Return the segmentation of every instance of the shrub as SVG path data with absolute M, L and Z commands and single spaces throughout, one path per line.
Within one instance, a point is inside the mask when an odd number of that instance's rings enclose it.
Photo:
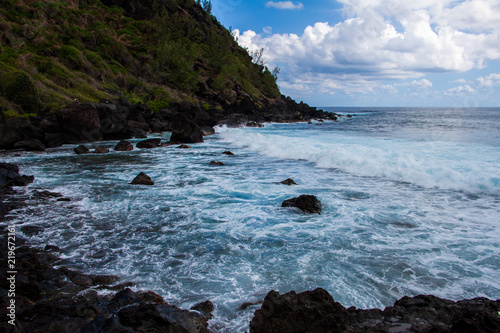
M 19 71 L 15 71 L 3 74 L 0 83 L 4 97 L 11 102 L 20 106 L 25 113 L 37 113 L 42 110 L 42 104 L 40 101 L 38 91 L 32 80 L 26 73 Z

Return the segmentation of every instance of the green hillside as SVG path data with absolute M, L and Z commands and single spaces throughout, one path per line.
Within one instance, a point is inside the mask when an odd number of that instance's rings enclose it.
M 175 102 L 187 102 L 199 105 L 205 109 L 221 109 L 244 98 L 256 101 L 272 101 L 280 96 L 276 80 L 267 68 L 254 63 L 248 53 L 236 43 L 228 30 L 224 28 L 210 12 L 210 1 L 204 1 L 200 4 L 192 0 L 74 0 L 62 1 L 0 0 L 0 104 L 4 119 L 20 115 L 45 114 L 56 111 L 76 99 L 82 102 L 96 101 L 102 98 L 110 99 L 121 93 L 133 103 L 142 102 L 155 112 Z

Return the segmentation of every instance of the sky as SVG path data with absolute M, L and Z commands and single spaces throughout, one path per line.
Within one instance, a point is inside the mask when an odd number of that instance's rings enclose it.
M 336 0 L 268 1 L 212 0 L 213 13 L 222 25 L 231 30 L 240 45 L 252 51 L 264 48 L 264 59 L 270 71 L 278 65 L 280 70 L 277 82 L 283 94 L 317 107 L 342 106 L 475 107 L 500 106 L 500 0 L 441 0 Z

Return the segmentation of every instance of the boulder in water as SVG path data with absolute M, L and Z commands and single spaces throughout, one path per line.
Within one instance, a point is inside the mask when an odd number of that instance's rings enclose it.
M 142 141 L 138 142 L 136 146 L 138 148 L 143 148 L 150 149 L 159 147 L 160 143 L 161 143 L 161 139 L 157 138 L 153 138 L 155 139 L 149 139 Z
M 115 151 L 130 151 L 134 149 L 132 144 L 129 141 L 123 140 L 119 142 L 114 148 Z
M 211 161 L 210 164 L 212 166 L 224 166 L 224 163 L 223 163 L 219 161 Z
M 307 213 L 314 213 L 321 214 L 322 206 L 321 202 L 313 195 L 301 195 L 301 196 L 283 201 L 282 207 L 294 207 L 298 208 Z
M 84 145 L 79 145 L 78 147 L 74 148 L 75 153 L 78 154 L 86 154 L 90 152 L 89 148 Z
M 297 185 L 297 184 L 293 179 L 289 178 L 288 178 L 285 180 L 281 181 L 281 184 L 288 185 Z
M 109 148 L 103 147 L 97 147 L 93 152 L 93 153 L 100 154 L 104 154 L 109 153 Z
M 154 183 L 150 177 L 146 174 L 143 172 L 142 172 L 136 176 L 130 184 L 137 185 L 154 185 Z

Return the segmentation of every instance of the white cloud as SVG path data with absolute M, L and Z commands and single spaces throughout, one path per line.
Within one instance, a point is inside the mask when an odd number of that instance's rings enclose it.
M 452 96 L 456 95 L 460 95 L 473 94 L 476 92 L 475 89 L 468 85 L 464 85 L 452 88 L 451 88 L 444 94 Z
M 263 32 L 266 34 L 272 34 L 272 28 L 271 26 L 267 26 L 263 28 Z
M 487 76 L 478 78 L 477 80 L 481 86 L 491 87 L 492 86 L 496 84 L 500 83 L 500 74 L 494 73 L 488 75 Z
M 304 8 L 303 4 L 301 2 L 297 2 L 296 4 L 290 1 L 280 1 L 276 2 L 272 1 L 268 1 L 266 4 L 267 9 L 268 8 L 272 8 L 290 10 L 299 10 Z
M 311 26 L 306 27 L 302 34 L 284 34 L 262 35 L 249 30 L 237 35 L 240 44 L 252 50 L 265 49 L 266 61 L 271 65 L 279 64 L 281 69 L 280 84 L 283 88 L 306 83 L 298 81 L 298 77 L 308 76 L 307 83 L 327 90 L 341 90 L 348 93 L 358 86 L 360 91 L 373 89 L 373 83 L 385 80 L 413 80 L 414 86 L 421 88 L 431 88 L 433 83 L 423 78 L 427 74 L 465 71 L 484 68 L 488 61 L 500 59 L 500 0 L 467 0 L 459 2 L 452 0 L 340 0 L 344 5 L 344 12 L 348 17 L 343 21 L 333 25 L 326 22 L 318 22 Z M 469 86 L 461 82 L 463 88 L 459 92 L 459 87 L 447 93 L 466 93 Z M 492 80 L 485 77 L 484 84 L 488 84 Z M 275 4 L 286 2 L 267 2 Z

